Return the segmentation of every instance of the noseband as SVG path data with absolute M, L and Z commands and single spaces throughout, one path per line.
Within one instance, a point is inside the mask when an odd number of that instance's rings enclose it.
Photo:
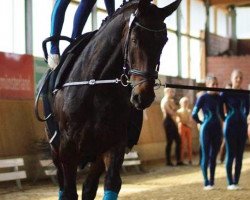
M 123 73 L 124 77 L 127 77 L 126 73 L 128 70 L 128 75 L 131 76 L 131 75 L 135 75 L 143 77 L 143 80 L 140 81 L 136 83 L 131 83 L 131 81 L 129 81 L 132 87 L 133 88 L 134 88 L 139 85 L 150 80 L 154 80 L 158 79 L 158 73 L 160 64 L 159 60 L 156 66 L 155 71 L 152 72 L 139 70 L 137 69 L 133 69 L 129 63 L 128 59 L 129 47 L 129 42 L 131 35 L 132 29 L 137 26 L 138 27 L 146 31 L 157 33 L 157 32 L 161 32 L 166 31 L 166 28 L 160 29 L 153 29 L 146 27 L 142 25 L 137 21 L 136 20 L 138 11 L 136 9 L 135 13 L 131 14 L 129 21 L 129 29 L 126 38 L 124 52 L 124 60 Z

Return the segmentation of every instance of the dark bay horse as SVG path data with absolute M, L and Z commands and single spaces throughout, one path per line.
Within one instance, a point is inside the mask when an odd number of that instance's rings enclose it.
M 55 95 L 54 102 L 54 112 L 61 133 L 60 140 L 60 145 L 57 152 L 53 154 L 53 160 L 58 170 L 58 178 L 60 190 L 59 195 L 59 199 L 68 200 L 77 200 L 76 182 L 77 168 L 80 162 L 84 166 L 87 162 L 92 162 L 89 173 L 83 186 L 82 199 L 87 200 L 91 200 L 95 198 L 100 176 L 105 170 L 106 173 L 104 187 L 104 200 L 116 200 L 121 187 L 120 171 L 123 161 L 127 138 L 127 129 L 130 117 L 130 113 L 131 105 L 138 109 L 142 110 L 150 106 L 155 97 L 154 91 L 155 79 L 157 79 L 159 62 L 161 53 L 164 46 L 167 41 L 167 30 L 163 20 L 175 11 L 182 0 L 178 0 L 163 8 L 159 8 L 155 5 L 151 4 L 149 0 L 129 1 L 115 12 L 113 16 L 104 23 L 99 30 L 80 54 L 67 78 L 66 83 Z

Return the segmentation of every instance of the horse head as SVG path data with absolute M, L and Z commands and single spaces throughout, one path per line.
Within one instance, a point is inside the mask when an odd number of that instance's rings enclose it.
M 131 15 L 127 28 L 125 46 L 125 60 L 129 68 L 130 81 L 132 86 L 132 92 L 130 102 L 138 109 L 143 109 L 150 106 L 153 101 L 154 101 L 155 95 L 154 91 L 155 81 L 158 77 L 159 62 L 162 50 L 168 39 L 167 36 L 167 30 L 166 26 L 164 22 L 165 18 L 172 14 L 178 7 L 181 1 L 182 0 L 178 0 L 167 6 L 163 8 L 159 8 L 155 5 L 150 3 L 151 0 L 140 0 L 137 8 L 135 12 Z

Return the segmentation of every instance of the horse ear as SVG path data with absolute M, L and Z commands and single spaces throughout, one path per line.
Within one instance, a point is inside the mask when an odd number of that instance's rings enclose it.
M 160 8 L 161 15 L 163 20 L 167 17 L 171 15 L 178 7 L 182 0 L 177 0 L 173 2 L 167 6 L 162 8 Z

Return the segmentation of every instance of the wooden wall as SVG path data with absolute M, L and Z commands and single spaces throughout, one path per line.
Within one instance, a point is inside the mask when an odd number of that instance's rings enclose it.
M 250 70 L 249 72 L 250 66 L 250 55 L 247 55 L 243 56 L 228 56 L 212 57 L 208 57 L 207 73 L 211 73 L 218 77 L 219 85 L 221 87 L 225 87 L 229 82 L 230 84 L 230 79 L 232 71 L 235 69 L 241 70 L 243 74 L 243 78 L 242 89 L 249 89 L 250 81 Z
M 15 157 L 20 157 L 24 158 L 25 165 L 25 169 L 29 178 L 33 180 L 41 173 L 41 169 L 38 162 L 39 156 L 37 149 L 36 143 L 41 139 L 46 137 L 44 132 L 44 128 L 43 123 L 38 122 L 35 118 L 33 106 L 34 104 L 33 100 L 5 100 L 1 99 L 0 102 L 0 159 Z
M 144 117 L 143 126 L 141 134 L 138 145 L 134 147 L 139 153 L 141 157 L 142 161 L 145 161 L 164 160 L 165 158 L 166 136 L 165 131 L 163 127 L 163 118 L 159 103 L 155 102 L 149 108 L 144 111 Z M 199 142 L 198 138 L 199 136 L 196 124 L 194 122 L 192 125 L 193 151 L 196 155 L 199 149 Z M 173 146 L 172 155 L 174 155 L 174 144 Z

